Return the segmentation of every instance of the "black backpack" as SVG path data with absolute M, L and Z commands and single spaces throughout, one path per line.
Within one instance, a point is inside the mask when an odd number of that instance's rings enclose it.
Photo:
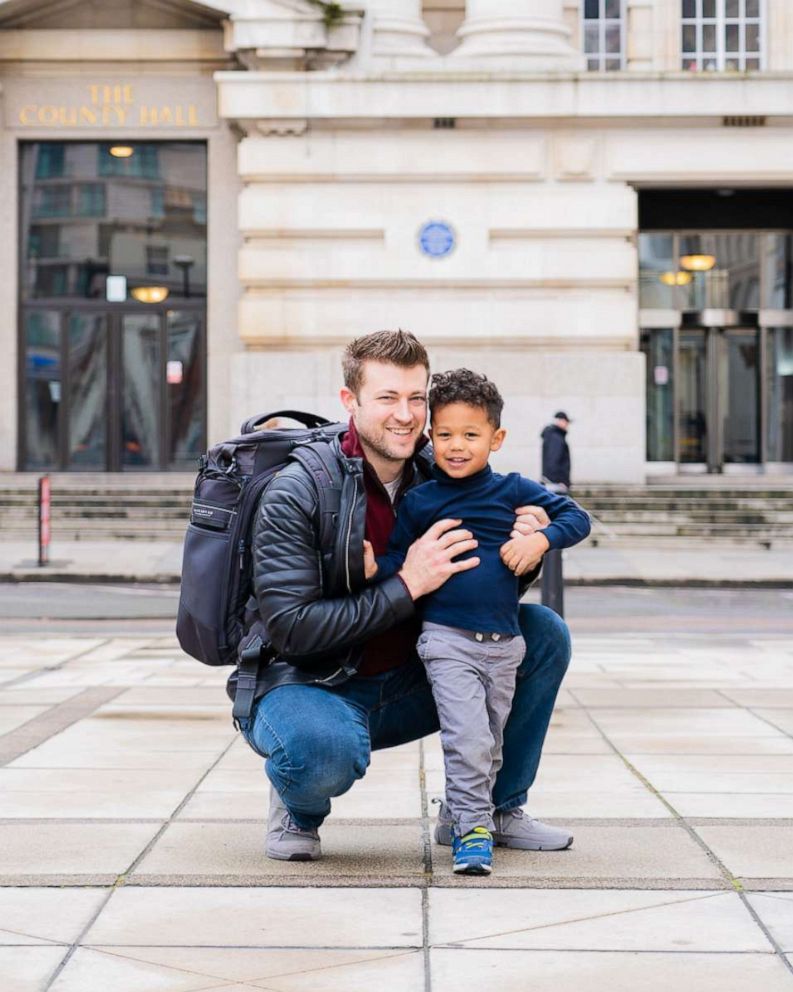
M 342 480 L 339 466 L 329 443 L 348 427 L 343 423 L 332 423 L 318 416 L 297 411 L 279 411 L 246 420 L 236 438 L 213 446 L 199 462 L 190 519 L 184 543 L 181 585 L 176 627 L 177 638 L 184 651 L 201 662 L 214 666 L 235 664 L 244 628 L 245 606 L 252 593 L 251 542 L 253 524 L 261 496 L 272 479 L 291 459 L 302 463 L 316 483 L 320 510 L 319 538 L 321 551 L 330 551 L 339 508 Z M 283 417 L 299 421 L 306 429 L 261 428 L 266 420 Z

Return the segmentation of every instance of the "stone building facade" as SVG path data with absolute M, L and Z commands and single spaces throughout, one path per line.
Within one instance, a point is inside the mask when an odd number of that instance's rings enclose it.
M 428 344 L 436 369 L 468 365 L 492 376 L 505 394 L 509 439 L 500 466 L 538 472 L 538 432 L 559 407 L 573 415 L 575 475 L 579 481 L 639 482 L 656 471 L 793 471 L 793 307 L 788 290 L 793 176 L 793 7 L 783 0 L 429 0 L 356 0 L 338 7 L 313 0 L 226 0 L 222 3 L 130 0 L 47 5 L 35 0 L 0 1 L 0 239 L 2 338 L 9 361 L 0 368 L 0 468 L 113 470 L 184 469 L 198 446 L 227 435 L 251 413 L 298 407 L 336 417 L 340 350 L 349 337 L 384 327 L 410 327 Z

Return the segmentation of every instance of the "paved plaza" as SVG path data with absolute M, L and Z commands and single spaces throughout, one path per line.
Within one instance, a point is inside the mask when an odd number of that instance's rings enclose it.
M 393 992 L 444 990 L 666 992 L 671 986 L 703 992 L 793 992 L 793 637 L 776 633 L 684 632 L 679 624 L 672 633 L 579 632 L 530 807 L 537 816 L 574 827 L 575 844 L 569 852 L 535 853 L 499 850 L 490 879 L 453 877 L 449 851 L 431 843 L 432 799 L 443 793 L 442 759 L 437 737 L 375 755 L 365 780 L 338 801 L 322 832 L 325 857 L 317 864 L 273 862 L 262 856 L 267 794 L 260 761 L 233 732 L 222 687 L 226 672 L 205 668 L 182 655 L 172 637 L 41 633 L 0 637 L 0 796 L 0 988 L 5 992 L 192 992 L 205 991 L 338 992 L 378 987 Z

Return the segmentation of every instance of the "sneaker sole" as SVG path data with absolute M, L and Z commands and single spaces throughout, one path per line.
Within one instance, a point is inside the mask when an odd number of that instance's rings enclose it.
M 480 864 L 475 865 L 453 866 L 453 872 L 456 874 L 483 875 L 490 875 L 492 870 L 491 865 Z
M 494 846 L 519 850 L 538 851 L 560 851 L 569 849 L 573 845 L 574 837 L 571 836 L 566 844 L 562 845 L 524 845 L 504 842 L 496 840 L 494 835 Z
M 520 845 L 497 839 L 499 835 L 495 834 L 493 836 L 494 846 L 520 850 L 537 851 L 559 851 L 568 849 L 573 845 L 574 837 L 570 836 L 569 840 L 563 845 L 554 844 L 550 845 Z M 451 846 L 451 837 L 449 833 L 440 835 L 436 832 L 434 836 L 435 843 L 441 846 Z
M 314 855 L 306 853 L 301 853 L 283 854 L 266 851 L 266 856 L 271 859 L 275 860 L 293 862 L 303 862 L 316 861 L 320 859 L 321 855 Z

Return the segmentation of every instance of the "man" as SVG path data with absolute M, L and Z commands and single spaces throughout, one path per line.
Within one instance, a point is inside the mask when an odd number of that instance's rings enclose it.
M 315 484 L 300 464 L 289 464 L 269 486 L 261 502 L 253 537 L 253 571 L 258 614 L 243 641 L 243 647 L 259 636 L 271 643 L 277 658 L 259 675 L 254 712 L 240 727 L 252 747 L 266 758 L 265 770 L 272 784 L 266 854 L 280 860 L 314 860 L 321 855 L 319 827 L 330 811 L 332 797 L 341 795 L 365 774 L 372 750 L 391 747 L 437 732 L 438 720 L 431 692 L 414 647 L 419 631 L 414 601 L 440 587 L 452 574 L 478 566 L 479 558 L 455 559 L 477 545 L 459 521 L 439 521 L 409 547 L 401 572 L 375 585 L 365 585 L 363 542 L 368 539 L 377 555 L 385 551 L 401 494 L 428 478 L 431 460 L 424 448 L 429 362 L 424 348 L 411 333 L 384 331 L 355 340 L 345 349 L 342 402 L 350 416 L 349 429 L 333 448 L 343 474 L 335 549 L 329 554 L 320 554 L 316 523 L 318 500 Z M 573 842 L 569 831 L 541 823 L 521 811 L 536 773 L 555 698 L 570 658 L 569 634 L 563 622 L 549 610 L 533 605 L 521 607 L 519 626 L 529 648 L 518 673 L 518 686 L 504 736 L 503 762 L 493 792 L 496 817 L 495 843 L 532 850 L 564 849 Z M 542 508 L 529 508 L 520 532 L 530 533 L 550 523 Z M 450 819 L 442 806 L 435 836 L 438 843 L 451 844 Z M 526 565 L 527 579 L 537 574 L 541 556 Z
M 541 481 L 552 492 L 568 493 L 570 487 L 570 452 L 567 440 L 567 434 L 571 420 L 564 411 L 558 411 L 554 416 L 553 422 L 545 427 L 541 434 L 542 442 L 542 458 Z

